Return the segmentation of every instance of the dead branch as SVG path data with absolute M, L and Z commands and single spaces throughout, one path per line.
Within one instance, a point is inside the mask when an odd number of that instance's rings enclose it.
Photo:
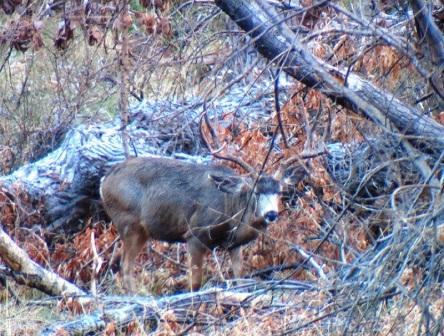
M 400 101 L 369 82 L 364 80 L 354 73 L 347 76 L 347 71 L 331 66 L 321 61 L 308 52 L 306 48 L 270 5 L 259 0 L 251 1 L 217 0 L 216 4 L 225 12 L 243 29 L 251 36 L 259 52 L 265 57 L 276 62 L 284 71 L 309 87 L 319 90 L 327 96 L 356 112 L 363 114 L 385 129 L 388 121 L 405 134 L 433 139 L 441 145 L 444 145 L 444 127 L 432 119 Z M 325 4 L 322 0 L 317 6 Z M 341 83 L 335 78 L 341 78 Z
M 431 51 L 431 59 L 434 64 L 439 66 L 444 64 L 444 35 L 437 26 L 434 21 L 428 7 L 422 0 L 410 0 L 410 6 L 412 7 L 414 15 L 420 42 L 423 38 L 427 41 L 428 47 Z
M 239 157 L 235 157 L 231 155 L 221 154 L 220 153 L 223 149 L 225 145 L 221 145 L 213 128 L 207 114 L 207 111 L 204 111 L 201 117 L 200 122 L 200 134 L 201 138 L 205 145 L 209 150 L 214 157 L 219 159 L 228 161 L 236 164 L 250 174 L 255 174 L 255 170 L 248 164 Z M 218 148 L 214 149 L 208 140 L 207 140 L 203 130 L 203 121 L 205 121 L 205 125 L 209 131 L 212 137 L 213 143 L 214 141 Z
M 0 223 L 0 256 L 13 271 L 12 275 L 17 282 L 40 290 L 45 293 L 50 295 L 63 296 L 67 295 L 84 296 L 86 293 L 74 285 L 58 276 L 58 275 L 43 268 L 33 261 L 28 256 L 4 231 Z
M 73 335 L 82 335 L 93 332 L 97 332 L 104 329 L 108 323 L 114 322 L 120 327 L 124 327 L 134 320 L 145 322 L 152 321 L 156 322 L 157 318 L 162 311 L 172 310 L 178 313 L 184 311 L 195 312 L 188 316 L 187 320 L 196 321 L 201 324 L 208 323 L 198 311 L 199 307 L 204 304 L 208 306 L 217 305 L 224 307 L 236 307 L 234 308 L 253 306 L 263 310 L 276 305 L 279 301 L 278 296 L 274 297 L 273 292 L 265 289 L 270 288 L 277 290 L 288 291 L 291 295 L 296 295 L 304 291 L 312 290 L 314 288 L 309 284 L 291 281 L 283 281 L 275 282 L 271 281 L 258 283 L 252 280 L 248 280 L 236 286 L 228 289 L 214 288 L 195 292 L 157 298 L 149 297 L 122 297 L 112 296 L 100 297 L 99 300 L 103 306 L 101 312 L 97 311 L 87 315 L 83 315 L 73 321 L 68 322 L 62 321 L 44 329 L 41 335 L 57 335 L 64 332 Z
M 328 278 L 327 277 L 323 270 L 321 265 L 319 265 L 312 255 L 308 253 L 301 247 L 295 244 L 292 244 L 292 248 L 296 251 L 310 263 L 316 271 L 321 279 L 325 280 Z

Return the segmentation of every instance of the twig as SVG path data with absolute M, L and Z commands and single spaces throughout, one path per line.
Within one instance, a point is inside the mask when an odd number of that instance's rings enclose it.
M 292 248 L 293 249 L 303 256 L 306 260 L 312 264 L 312 265 L 317 271 L 320 277 L 321 278 L 325 280 L 327 279 L 327 277 L 324 272 L 322 268 L 314 259 L 312 254 L 308 254 L 303 248 L 293 243 Z
M 339 13 L 341 13 L 362 26 L 367 28 L 377 36 L 383 40 L 389 45 L 395 48 L 398 52 L 407 57 L 410 61 L 415 67 L 419 74 L 426 79 L 430 78 L 430 73 L 421 65 L 416 57 L 409 52 L 409 50 L 416 50 L 413 46 L 408 43 L 406 47 L 404 47 L 386 30 L 377 27 L 369 22 L 366 21 L 347 11 L 341 7 L 332 2 L 329 2 L 329 6 Z
M 182 270 L 188 270 L 188 267 L 184 265 L 184 264 L 177 261 L 165 254 L 158 251 L 151 246 L 149 246 L 150 253 L 151 252 L 152 252 L 164 258 L 172 263 Z
M 279 68 L 275 75 L 274 86 L 275 107 L 279 129 L 281 133 L 285 148 L 289 148 L 289 147 L 283 126 L 279 98 L 279 79 L 281 72 Z
M 311 325 L 324 319 L 337 314 L 341 312 L 346 311 L 356 305 L 360 305 L 368 303 L 374 301 L 379 300 L 377 301 L 385 300 L 400 294 L 400 292 L 396 292 L 392 293 L 388 293 L 383 295 L 379 297 L 372 297 L 359 300 L 357 303 L 353 303 L 342 307 L 336 310 L 324 314 L 319 316 L 300 326 L 293 328 L 288 329 L 279 334 L 280 336 L 289 335 L 293 335 L 297 332 Z
M 291 269 L 295 269 L 295 268 L 299 267 L 300 263 L 298 261 L 297 263 L 285 264 L 278 265 L 266 267 L 267 268 L 260 269 L 254 272 L 249 275 L 251 277 L 259 277 L 264 276 L 276 271 L 280 272 Z
M 103 263 L 103 259 L 98 255 L 95 243 L 94 231 L 92 231 L 91 234 L 91 248 L 93 255 L 93 265 L 92 269 L 91 288 L 91 294 L 95 297 L 97 297 L 97 292 L 96 283 L 98 276 L 100 270 Z

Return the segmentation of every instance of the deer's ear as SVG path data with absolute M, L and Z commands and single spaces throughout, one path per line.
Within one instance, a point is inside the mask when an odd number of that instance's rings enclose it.
M 307 171 L 303 166 L 299 165 L 295 165 L 291 167 L 290 167 L 285 170 L 283 175 L 281 179 L 285 184 L 290 184 L 295 185 L 306 178 L 308 175 Z
M 241 177 L 233 176 L 223 176 L 219 175 L 209 174 L 208 177 L 211 182 L 221 191 L 227 193 L 233 193 L 241 191 L 243 184 L 243 180 Z

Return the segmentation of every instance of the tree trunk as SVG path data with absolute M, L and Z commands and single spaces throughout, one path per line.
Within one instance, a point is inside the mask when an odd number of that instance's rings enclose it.
M 15 280 L 19 283 L 38 289 L 47 294 L 56 296 L 71 295 L 81 296 L 86 294 L 86 293 L 74 285 L 60 277 L 56 274 L 46 270 L 30 259 L 28 255 L 5 233 L 0 223 L 0 255 L 13 272 L 12 274 Z
M 120 19 L 120 31 L 116 32 L 120 35 L 120 45 L 121 47 L 119 55 L 120 88 L 120 94 L 119 107 L 121 119 L 122 139 L 123 152 L 124 152 L 126 159 L 129 155 L 128 140 L 128 135 L 126 129 L 129 119 L 129 68 L 129 30 L 131 21 L 128 9 L 128 1 L 126 0 L 120 2 L 122 6 L 119 21 Z
M 50 231 L 67 233 L 76 232 L 84 227 L 84 222 L 80 219 L 99 214 L 101 207 L 99 200 L 99 190 L 100 180 L 111 166 L 125 159 L 125 154 L 122 147 L 120 118 L 111 122 L 94 125 L 76 127 L 69 131 L 60 146 L 39 161 L 23 166 L 8 176 L 0 177 L 0 215 L 6 228 L 14 228 L 19 217 L 20 226 L 31 227 L 38 223 Z M 198 126 L 198 112 L 187 104 L 181 105 L 165 102 L 146 102 L 131 111 L 129 123 L 126 131 L 129 137 L 129 150 L 131 156 L 170 156 L 190 160 L 202 160 L 203 158 L 197 155 L 206 152 L 200 141 Z M 186 113 L 177 114 L 181 107 Z M 158 119 L 156 113 L 161 113 L 163 117 Z
M 371 83 L 354 74 L 348 74 L 345 70 L 334 67 L 314 57 L 298 39 L 272 7 L 264 1 L 258 0 L 215 0 L 216 4 L 225 12 L 244 30 L 251 36 L 259 52 L 268 59 L 273 61 L 287 73 L 309 87 L 319 90 L 331 99 L 356 112 L 366 116 L 382 127 L 397 131 L 404 134 L 432 139 L 444 147 L 444 127 L 431 118 L 422 114 L 417 110 L 394 98 L 392 94 L 385 92 Z M 319 5 L 329 2 L 323 1 Z
M 420 0 L 410 0 L 410 6 L 412 7 L 417 28 L 418 37 L 420 41 L 427 42 L 427 47 L 430 48 L 431 60 L 433 64 L 440 67 L 444 66 L 444 36 L 435 23 L 431 14 L 429 10 L 424 1 Z
M 237 312 L 236 307 L 246 307 L 255 306 L 259 309 L 275 309 L 276 301 L 286 301 L 275 298 L 268 289 L 278 290 L 287 293 L 287 298 L 313 289 L 311 284 L 288 280 L 273 281 L 257 283 L 253 280 L 248 280 L 244 283 L 240 283 L 239 289 L 235 286 L 228 289 L 213 288 L 197 292 L 166 296 L 158 298 L 149 297 L 121 297 L 109 296 L 100 298 L 101 310 L 80 316 L 76 319 L 71 321 L 62 321 L 44 329 L 41 334 L 46 336 L 66 334 L 75 335 L 96 334 L 105 329 L 109 323 L 115 323 L 119 328 L 124 327 L 134 320 L 146 322 L 150 321 L 157 322 L 162 314 L 167 311 L 174 312 L 174 317 L 178 322 L 194 320 L 196 324 L 204 324 L 211 321 L 197 313 L 203 305 L 211 307 L 216 306 L 230 308 L 233 313 Z M 190 312 L 197 312 L 191 316 Z

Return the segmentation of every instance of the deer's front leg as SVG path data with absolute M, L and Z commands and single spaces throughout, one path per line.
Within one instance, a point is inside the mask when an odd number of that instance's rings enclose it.
M 201 287 L 202 277 L 202 267 L 205 250 L 191 243 L 188 243 L 188 251 L 190 256 L 191 290 L 196 291 Z

